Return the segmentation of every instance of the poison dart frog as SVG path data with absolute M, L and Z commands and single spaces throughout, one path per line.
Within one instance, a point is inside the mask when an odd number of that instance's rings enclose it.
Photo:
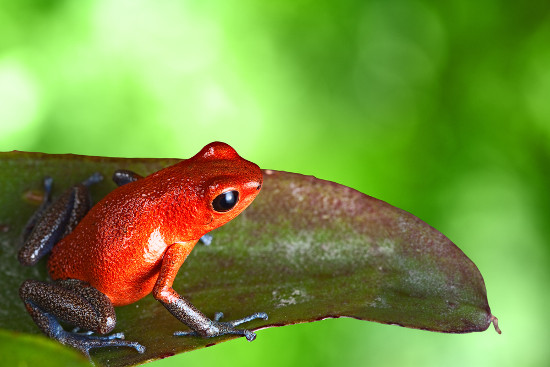
M 116 322 L 114 307 L 131 304 L 151 293 L 174 316 L 192 330 L 177 332 L 173 335 L 194 335 L 207 338 L 229 334 L 243 335 L 250 341 L 255 340 L 256 334 L 249 330 L 235 328 L 241 324 L 258 318 L 267 319 L 267 314 L 259 312 L 235 321 L 222 322 L 223 313 L 218 313 L 211 320 L 172 288 L 177 272 L 199 239 L 208 232 L 228 222 L 244 210 L 259 193 L 262 183 L 262 173 L 257 165 L 240 157 L 234 149 L 225 143 L 215 142 L 207 145 L 193 157 L 145 177 L 126 170 L 116 171 L 113 178 L 118 187 L 90 209 L 89 186 L 102 180 L 102 176 L 98 173 L 70 189 L 50 205 L 52 179 L 45 179 L 46 196 L 39 211 L 30 220 L 24 231 L 24 243 L 19 253 L 20 264 L 28 266 L 36 264 L 39 259 L 51 251 L 48 267 L 52 282 L 28 280 L 21 285 L 19 292 L 27 310 L 39 328 L 48 336 L 78 349 L 88 356 L 91 348 L 114 346 L 132 347 L 142 354 L 145 349 L 140 343 L 123 340 L 123 333 L 108 334 L 114 329 Z M 59 321 L 67 323 L 87 332 L 66 331 Z

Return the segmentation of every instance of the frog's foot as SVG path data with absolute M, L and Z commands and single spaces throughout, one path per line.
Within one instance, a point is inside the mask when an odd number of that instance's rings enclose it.
M 38 327 L 48 336 L 66 345 L 74 347 L 89 357 L 90 349 L 102 347 L 120 346 L 133 348 L 142 354 L 146 348 L 136 342 L 124 341 L 124 334 L 118 333 L 108 335 L 114 328 L 116 324 L 116 316 L 113 305 L 108 297 L 85 282 L 74 279 L 66 279 L 50 283 L 31 280 L 25 281 L 20 288 L 20 295 L 28 312 Z M 71 332 L 64 329 L 59 320 L 78 327 Z M 94 335 L 86 330 L 91 330 L 99 334 Z
M 145 347 L 138 343 L 124 340 L 124 333 L 117 333 L 105 336 L 97 335 L 89 335 L 87 332 L 81 333 L 68 332 L 61 329 L 54 338 L 63 344 L 71 346 L 79 350 L 88 357 L 90 357 L 89 351 L 94 348 L 111 347 L 115 346 L 118 347 L 130 347 L 136 349 L 139 353 L 143 353 L 145 351 Z
M 41 218 L 45 210 L 51 203 L 51 195 L 53 184 L 53 179 L 48 176 L 43 179 L 44 195 L 42 202 L 40 206 L 33 214 L 29 219 L 26 224 L 22 232 L 21 237 L 21 246 L 23 246 L 32 232 L 37 223 Z
M 198 240 L 202 243 L 207 246 L 211 245 L 213 238 L 214 237 L 210 234 L 205 234 Z
M 92 175 L 83 181 L 82 180 L 82 185 L 89 187 L 94 184 L 101 182 L 103 179 L 103 177 L 101 173 L 99 172 L 94 172 Z
M 224 317 L 223 312 L 217 312 L 208 329 L 200 332 L 194 331 L 178 331 L 174 333 L 174 336 L 191 336 L 214 337 L 229 334 L 244 335 L 248 341 L 252 341 L 256 338 L 256 334 L 252 331 L 245 329 L 235 329 L 236 326 L 257 319 L 262 319 L 267 320 L 268 316 L 266 313 L 262 312 L 255 313 L 251 315 L 237 320 L 224 322 L 218 321 Z
M 51 314 L 42 311 L 32 304 L 26 304 L 31 308 L 34 315 L 43 325 L 47 335 L 65 345 L 70 346 L 79 350 L 90 359 L 90 350 L 94 348 L 109 347 L 118 346 L 135 348 L 140 353 L 145 352 L 145 347 L 136 342 L 124 341 L 124 333 L 116 333 L 109 335 L 93 335 L 89 332 L 74 332 L 65 331 L 56 318 Z

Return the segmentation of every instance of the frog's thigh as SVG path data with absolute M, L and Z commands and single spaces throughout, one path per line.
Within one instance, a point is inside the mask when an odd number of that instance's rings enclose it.
M 48 206 L 44 203 L 35 215 L 31 219 L 23 231 L 24 243 L 18 254 L 19 261 L 22 265 L 29 266 L 35 265 L 38 261 L 52 249 L 55 244 L 72 231 L 89 210 L 91 206 L 90 196 L 88 186 L 99 181 L 102 176 L 96 173 L 82 183 L 72 187 L 61 195 L 58 199 Z M 45 180 L 46 194 L 49 200 L 49 192 L 51 189 L 51 179 L 47 184 Z
M 52 320 L 51 316 L 83 329 L 103 334 L 112 331 L 116 323 L 116 315 L 112 304 L 108 297 L 85 282 L 79 280 L 69 279 L 50 283 L 33 280 L 26 280 L 20 287 L 20 296 L 24 302 L 28 312 L 41 330 L 49 336 L 57 339 L 60 327 L 57 320 Z

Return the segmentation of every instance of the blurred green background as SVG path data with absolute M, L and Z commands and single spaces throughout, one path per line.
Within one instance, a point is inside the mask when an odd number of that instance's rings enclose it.
M 549 292 L 550 221 L 550 3 L 546 1 L 513 2 L 491 1 L 332 1 L 130 0 L 76 1 L 30 0 L 0 1 L 0 151 L 18 150 L 126 157 L 189 157 L 210 141 L 221 140 L 232 144 L 243 156 L 266 168 L 309 174 L 350 186 L 415 214 L 447 235 L 476 263 L 485 279 L 493 313 L 499 318 L 503 335 L 494 332 L 460 335 L 448 335 L 346 319 L 331 320 L 260 331 L 254 343 L 238 340 L 156 362 L 150 366 L 247 366 L 358 365 L 419 366 L 546 366 L 550 361 L 548 317 Z

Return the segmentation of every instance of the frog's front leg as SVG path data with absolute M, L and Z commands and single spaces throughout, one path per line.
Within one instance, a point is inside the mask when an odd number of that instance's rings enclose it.
M 91 205 L 91 200 L 89 192 L 89 186 L 102 180 L 103 178 L 99 173 L 95 173 L 81 183 L 72 187 L 66 191 L 55 201 L 51 204 L 49 204 L 52 182 L 51 178 L 44 179 L 45 194 L 45 198 L 41 206 L 28 222 L 23 231 L 23 245 L 18 254 L 18 259 L 21 264 L 27 266 L 35 265 L 38 261 L 52 249 L 54 245 L 74 229 L 78 223 L 90 209 Z
M 256 336 L 254 332 L 244 329 L 236 329 L 235 326 L 258 318 L 267 319 L 267 314 L 263 313 L 257 313 L 236 321 L 224 322 L 218 320 L 224 315 L 218 312 L 214 320 L 208 318 L 187 300 L 176 292 L 172 287 L 173 282 L 180 267 L 183 263 L 195 244 L 194 242 L 172 244 L 167 250 L 163 258 L 160 274 L 153 291 L 153 296 L 163 304 L 175 317 L 193 330 L 192 332 L 178 332 L 174 335 L 198 335 L 202 337 L 214 337 L 229 334 L 233 334 L 244 335 L 248 341 L 254 340 Z
M 112 179 L 115 183 L 118 186 L 122 186 L 129 183 L 134 182 L 138 180 L 143 178 L 144 177 L 130 170 L 123 169 L 119 169 L 114 172 Z
M 39 328 L 49 337 L 80 350 L 89 357 L 89 351 L 93 348 L 115 346 L 134 347 L 138 352 L 143 353 L 145 348 L 137 342 L 124 341 L 124 335 L 120 333 L 107 336 L 103 335 L 99 336 L 73 332 L 65 331 L 58 320 L 61 320 L 79 328 L 101 334 L 106 334 L 112 331 L 116 324 L 116 315 L 112 304 L 108 297 L 85 282 L 74 279 L 66 279 L 50 283 L 31 280 L 25 281 L 21 286 L 19 292 L 27 310 Z

